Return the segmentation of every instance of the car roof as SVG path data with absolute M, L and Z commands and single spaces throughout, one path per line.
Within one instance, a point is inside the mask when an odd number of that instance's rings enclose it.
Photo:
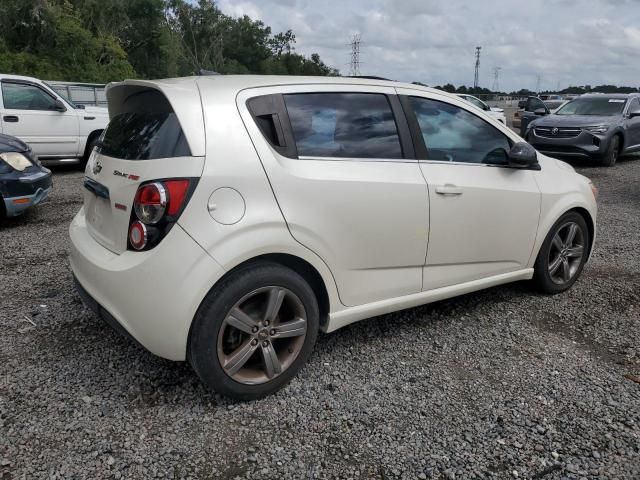
M 263 87 L 295 85 L 329 85 L 372 86 L 381 86 L 395 88 L 405 88 L 439 94 L 456 98 L 456 95 L 432 88 L 414 84 L 382 79 L 355 77 L 325 76 L 301 76 L 279 75 L 206 75 L 198 76 L 152 80 L 127 80 L 123 82 L 111 83 L 107 85 L 107 90 L 119 84 L 125 84 L 147 86 L 162 86 L 172 88 L 179 88 L 199 86 L 201 88 L 225 89 L 237 92 L 245 89 Z
M 34 77 L 23 76 L 17 75 L 0 73 L 0 79 L 13 80 L 17 80 L 33 82 L 41 82 L 41 80 Z
M 634 92 L 630 93 L 587 93 L 579 96 L 582 98 L 603 98 L 622 99 L 626 99 L 634 97 L 640 96 L 640 93 Z

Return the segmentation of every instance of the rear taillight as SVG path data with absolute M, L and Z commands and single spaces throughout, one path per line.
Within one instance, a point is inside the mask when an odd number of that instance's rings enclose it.
M 161 182 L 154 182 L 140 187 L 137 192 L 134 202 L 134 211 L 140 221 L 146 224 L 157 224 L 162 218 L 166 212 L 168 200 L 167 191 Z
M 132 247 L 136 250 L 142 250 L 146 247 L 148 239 L 147 230 L 146 226 L 140 221 L 135 221 L 130 225 L 129 232 L 129 242 Z
M 144 183 L 139 186 L 135 196 L 128 234 L 128 243 L 130 248 L 138 251 L 151 249 L 161 241 L 178 219 L 196 185 L 196 179 L 171 179 Z

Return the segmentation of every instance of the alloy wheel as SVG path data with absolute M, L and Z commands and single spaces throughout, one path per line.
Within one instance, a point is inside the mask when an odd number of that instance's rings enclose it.
M 548 261 L 548 270 L 551 280 L 558 285 L 563 285 L 570 281 L 576 274 L 580 267 L 584 255 L 585 247 L 584 233 L 577 223 L 573 222 L 568 222 L 560 227 L 556 232 L 552 240 Z
M 240 299 L 229 311 L 219 331 L 217 342 L 217 355 L 224 372 L 235 381 L 249 385 L 261 384 L 272 380 L 289 368 L 298 356 L 304 344 L 307 328 L 307 317 L 303 303 L 298 296 L 286 288 L 275 286 L 269 286 L 252 291 Z

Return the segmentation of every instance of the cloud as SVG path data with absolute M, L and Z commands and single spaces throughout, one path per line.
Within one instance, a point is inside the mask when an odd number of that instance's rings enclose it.
M 500 88 L 505 89 L 534 88 L 539 74 L 543 89 L 553 89 L 571 84 L 615 84 L 638 85 L 640 76 L 640 0 L 486 0 L 482 1 L 450 0 L 323 0 L 222 0 L 217 3 L 225 13 L 236 16 L 246 14 L 271 26 L 275 32 L 293 29 L 297 39 L 296 50 L 304 54 L 319 53 L 325 62 L 348 74 L 349 51 L 348 42 L 356 31 L 362 35 L 361 56 L 361 73 L 388 77 L 405 81 L 419 81 L 432 85 L 447 83 L 472 85 L 474 73 L 474 50 L 476 45 L 482 46 L 480 77 L 482 86 L 492 87 L 494 67 L 500 66 Z

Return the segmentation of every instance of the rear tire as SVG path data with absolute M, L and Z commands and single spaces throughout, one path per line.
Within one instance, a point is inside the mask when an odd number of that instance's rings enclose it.
M 193 369 L 209 389 L 238 400 L 254 400 L 275 392 L 287 384 L 298 372 L 309 358 L 317 338 L 319 326 L 319 310 L 317 300 L 311 287 L 299 274 L 276 263 L 261 262 L 248 265 L 232 273 L 208 293 L 196 314 L 189 334 L 188 357 Z
M 567 212 L 552 227 L 542 245 L 534 266 L 534 275 L 533 279 L 538 289 L 545 293 L 555 294 L 565 291 L 571 287 L 581 274 L 587 259 L 590 242 L 589 231 L 585 219 L 576 212 Z
M 93 150 L 99 139 L 101 132 L 93 132 L 89 137 L 86 144 L 84 156 L 82 158 L 82 165 L 86 165 L 91 154 Z
M 606 167 L 610 167 L 614 166 L 617 161 L 620 151 L 620 142 L 621 138 L 619 135 L 615 135 L 611 140 L 608 148 L 605 154 L 601 160 L 601 165 Z

